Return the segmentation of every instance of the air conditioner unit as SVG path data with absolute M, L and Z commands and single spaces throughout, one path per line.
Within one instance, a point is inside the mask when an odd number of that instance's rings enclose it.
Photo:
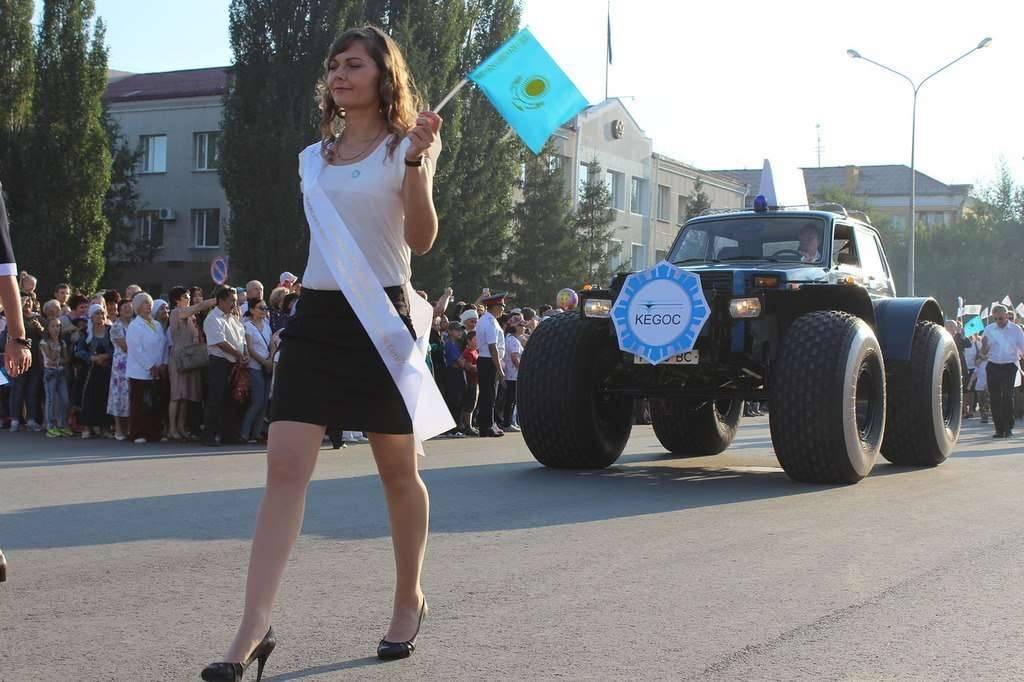
M 174 221 L 176 218 L 175 210 L 172 208 L 160 208 L 159 211 L 159 220 L 164 221 Z

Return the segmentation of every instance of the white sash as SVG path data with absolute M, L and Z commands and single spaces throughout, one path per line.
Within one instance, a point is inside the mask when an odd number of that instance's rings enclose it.
M 454 428 L 455 424 L 435 381 L 426 364 L 429 334 L 433 320 L 433 307 L 414 292 L 409 281 L 403 285 L 410 308 L 410 314 L 417 337 L 415 341 L 339 214 L 319 184 L 318 179 L 326 164 L 316 144 L 305 151 L 303 160 L 302 187 L 305 211 L 314 243 L 321 253 L 335 281 L 355 312 L 389 371 L 402 397 L 411 419 L 418 454 L 424 454 L 423 441 Z

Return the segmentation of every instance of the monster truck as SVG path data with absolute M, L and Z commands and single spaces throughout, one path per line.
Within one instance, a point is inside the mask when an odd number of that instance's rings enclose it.
M 624 350 L 622 322 L 614 312 L 631 294 L 631 279 L 646 273 L 617 274 L 606 288 L 582 290 L 578 308 L 545 320 L 532 335 L 523 354 L 518 381 L 520 424 L 527 447 L 539 462 L 551 468 L 607 468 L 620 456 L 632 431 L 634 399 L 648 398 L 655 436 L 668 451 L 679 456 L 710 456 L 724 451 L 735 437 L 744 401 L 769 401 L 771 442 L 781 466 L 793 480 L 828 484 L 857 482 L 871 471 L 879 453 L 894 464 L 927 468 L 942 463 L 954 449 L 961 425 L 961 370 L 955 342 L 943 326 L 943 313 L 935 299 L 898 297 L 878 232 L 866 217 L 834 205 L 827 210 L 770 210 L 764 204 L 755 209 L 700 216 L 688 221 L 677 236 L 661 268 L 694 283 L 707 305 L 684 350 L 661 358 L 636 350 Z M 640 301 L 649 310 L 702 310 L 700 295 L 688 303 L 662 298 Z M 679 315 L 637 315 L 636 320 L 673 321 Z

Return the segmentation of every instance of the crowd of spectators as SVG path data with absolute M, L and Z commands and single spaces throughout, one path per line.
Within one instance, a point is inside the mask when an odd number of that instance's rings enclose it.
M 32 369 L 0 387 L 0 425 L 4 430 L 42 432 L 49 438 L 108 438 L 136 443 L 196 440 L 210 446 L 264 443 L 266 439 L 268 410 L 281 334 L 301 297 L 301 285 L 293 274 L 284 272 L 268 295 L 261 281 L 250 281 L 244 289 L 220 286 L 209 296 L 198 286 L 173 286 L 164 298 L 155 298 L 135 284 L 122 291 L 109 289 L 87 295 L 62 282 L 52 289 L 51 297 L 41 296 L 35 276 L 22 272 L 19 281 L 27 334 L 33 345 Z M 551 307 L 503 309 L 505 304 L 489 306 L 493 323 L 483 355 L 494 383 L 485 415 L 479 413 L 481 352 L 476 325 L 488 316 L 487 289 L 473 303 L 456 302 L 450 289 L 436 302 L 427 363 L 458 426 L 443 437 L 461 438 L 482 435 L 502 435 L 504 431 L 517 431 L 517 383 L 519 363 L 530 336 L 543 318 L 562 311 Z M 364 434 L 347 431 L 327 434 L 336 446 L 368 441 Z M 4 346 L 5 318 L 0 311 L 0 348 Z

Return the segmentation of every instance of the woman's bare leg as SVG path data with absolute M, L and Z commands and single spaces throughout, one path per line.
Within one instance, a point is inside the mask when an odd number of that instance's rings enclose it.
M 244 615 L 234 641 L 228 651 L 225 660 L 231 662 L 243 661 L 265 634 L 271 623 L 271 611 L 290 553 L 301 528 L 304 512 L 306 490 L 314 469 L 325 431 L 325 427 L 296 422 L 276 422 L 271 425 L 268 444 L 266 489 L 259 508 L 251 552 L 246 586 Z
M 169 425 L 169 437 L 174 438 L 180 438 L 181 434 L 178 428 L 180 404 L 180 401 L 176 400 L 171 400 L 169 403 L 169 417 L 168 421 Z
M 423 595 L 420 580 L 428 533 L 429 515 L 429 500 L 427 490 L 418 472 L 413 435 L 401 435 L 369 433 L 370 444 L 384 488 L 389 514 L 395 556 L 396 578 L 392 620 L 384 639 L 395 642 L 407 641 L 415 635 Z

